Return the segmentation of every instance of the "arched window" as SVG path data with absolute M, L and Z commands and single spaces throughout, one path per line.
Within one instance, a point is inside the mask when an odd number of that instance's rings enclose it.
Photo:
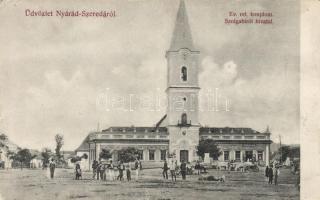
M 182 81 L 187 81 L 187 69 L 184 65 L 181 69 L 181 77 Z
M 186 125 L 187 123 L 187 115 L 188 114 L 184 113 L 181 115 L 181 123 L 182 125 Z

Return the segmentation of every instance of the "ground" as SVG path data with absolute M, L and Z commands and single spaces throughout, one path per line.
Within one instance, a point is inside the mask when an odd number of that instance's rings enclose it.
M 47 178 L 47 174 L 45 170 L 37 170 L 25 169 L 21 170 L 15 169 L 11 170 L 0 170 L 0 200 L 27 199 L 39 200 L 58 199 L 110 199 L 114 200 L 121 199 L 140 199 L 138 200 L 151 199 L 163 200 L 182 199 L 188 200 L 195 199 L 213 199 L 226 200 L 241 199 L 245 200 L 252 199 L 256 200 L 265 199 L 271 200 L 284 199 L 299 199 L 299 192 L 295 186 L 297 176 L 290 173 L 289 169 L 282 169 L 280 174 L 279 185 L 268 185 L 265 179 L 263 169 L 259 172 L 233 172 L 212 170 L 208 171 L 210 175 L 220 176 L 225 175 L 226 179 L 225 183 L 198 181 L 198 175 L 188 176 L 186 181 L 182 181 L 180 176 L 175 184 L 168 180 L 164 180 L 161 176 L 161 169 L 144 169 L 140 180 L 131 182 L 123 181 L 106 182 L 95 180 L 91 180 L 91 172 L 83 172 L 83 180 L 74 180 L 72 169 L 56 169 L 56 177 L 52 180 Z

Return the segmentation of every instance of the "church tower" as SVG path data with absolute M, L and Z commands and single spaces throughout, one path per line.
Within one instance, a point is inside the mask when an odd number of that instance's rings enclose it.
M 192 161 L 196 159 L 196 147 L 199 142 L 199 130 L 200 126 L 198 116 L 198 94 L 200 89 L 198 81 L 199 56 L 200 52 L 195 49 L 193 42 L 187 14 L 185 4 L 183 0 L 181 0 L 180 3 L 170 47 L 166 53 L 167 65 L 167 89 L 166 89 L 168 101 L 167 114 L 167 126 L 169 134 L 169 152 L 175 154 L 177 160 L 181 162 L 182 160 L 187 161 Z

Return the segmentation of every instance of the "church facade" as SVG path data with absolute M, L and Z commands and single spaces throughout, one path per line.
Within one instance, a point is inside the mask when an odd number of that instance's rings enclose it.
M 133 147 L 139 149 L 139 157 L 144 161 L 156 162 L 165 160 L 170 155 L 174 155 L 178 161 L 183 161 L 191 162 L 198 159 L 196 148 L 201 139 L 214 139 L 223 154 L 217 160 L 224 161 L 234 160 L 240 162 L 252 159 L 256 159 L 263 164 L 269 163 L 270 141 L 270 133 L 268 129 L 262 133 L 249 128 L 237 128 L 225 127 L 221 128 L 213 127 L 201 127 L 199 120 L 199 109 L 198 97 L 200 89 L 198 80 L 200 52 L 194 46 L 185 6 L 184 1 L 181 1 L 177 15 L 173 34 L 170 47 L 165 54 L 167 61 L 167 87 L 166 91 L 168 102 L 166 115 L 153 127 L 136 127 L 132 126 L 124 127 L 110 127 L 102 131 L 90 133 L 76 151 L 79 156 L 85 153 L 89 156 L 86 166 L 90 166 L 93 160 L 97 160 L 101 149 L 109 149 L 113 155 L 113 160 L 117 161 L 118 157 L 117 152 L 120 148 Z

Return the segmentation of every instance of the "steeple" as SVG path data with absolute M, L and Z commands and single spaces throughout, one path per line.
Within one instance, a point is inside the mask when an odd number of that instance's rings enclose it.
M 177 15 L 173 34 L 169 51 L 176 51 L 182 48 L 187 48 L 190 50 L 194 50 L 194 47 L 190 28 L 186 11 L 184 0 L 180 1 L 179 9 Z
M 266 133 L 270 133 L 269 126 L 268 124 L 265 132 Z

